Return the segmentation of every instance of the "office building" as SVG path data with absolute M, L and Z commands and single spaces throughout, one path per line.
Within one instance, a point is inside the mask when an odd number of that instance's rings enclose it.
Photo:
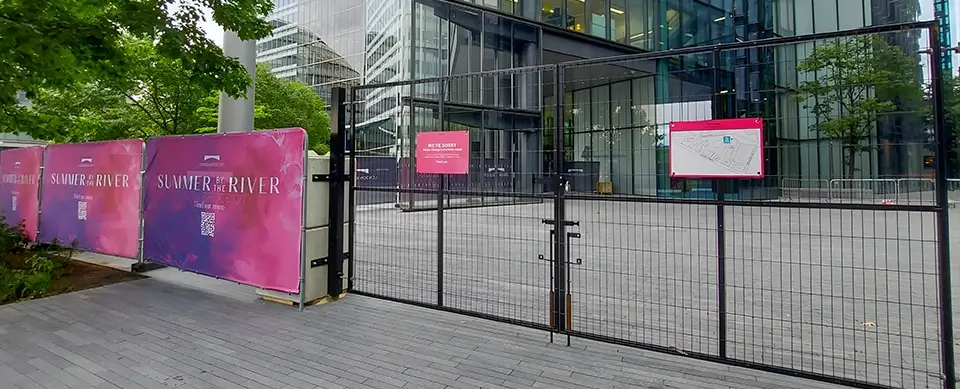
M 936 9 L 939 20 L 947 20 L 945 0 L 875 0 L 280 0 L 270 19 L 276 21 L 274 35 L 261 41 L 260 61 L 275 61 L 274 73 L 314 85 L 323 96 L 328 87 L 378 83 L 557 63 L 568 61 L 848 29 L 920 19 L 921 9 Z M 842 152 L 810 127 L 812 115 L 788 91 L 801 77 L 794 68 L 812 50 L 812 46 L 758 47 L 722 53 L 720 85 L 729 93 L 717 100 L 714 93 L 713 59 L 709 53 L 571 71 L 563 88 L 566 164 L 595 167 L 599 181 L 612 183 L 613 193 L 656 196 L 712 197 L 715 189 L 709 180 L 671 180 L 667 172 L 667 123 L 677 120 L 762 116 L 767 119 L 765 169 L 769 179 L 738 182 L 734 190 L 742 198 L 769 198 L 784 178 L 826 180 L 844 177 Z M 439 98 L 458 111 L 447 116 L 452 126 L 473 131 L 471 152 L 475 158 L 511 168 L 516 191 L 543 191 L 536 178 L 554 165 L 552 128 L 557 119 L 551 74 L 529 72 L 515 75 L 456 80 L 448 85 L 442 97 L 436 83 L 366 90 L 358 96 L 357 150 L 404 159 L 412 154 L 411 140 L 415 131 L 429 131 L 435 125 Z M 884 122 L 869 136 L 873 150 L 860 154 L 855 178 L 924 176 L 924 125 L 906 114 L 899 119 Z M 919 59 L 922 36 L 904 33 L 891 42 Z

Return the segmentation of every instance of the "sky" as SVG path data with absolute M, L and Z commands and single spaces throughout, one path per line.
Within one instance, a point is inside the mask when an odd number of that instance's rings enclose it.
M 215 22 L 212 19 L 211 11 L 207 8 L 204 12 L 204 16 L 206 20 L 200 25 L 206 34 L 206 36 L 219 46 L 222 46 L 223 34 L 223 28 Z

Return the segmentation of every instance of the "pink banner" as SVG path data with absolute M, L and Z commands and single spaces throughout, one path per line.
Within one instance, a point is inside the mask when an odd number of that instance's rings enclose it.
M 0 213 L 5 219 L 7 224 L 12 226 L 22 222 L 24 224 L 27 236 L 32 240 L 36 239 L 38 226 L 40 169 L 42 165 L 43 151 L 43 146 L 25 148 L 10 149 L 0 152 L 0 204 Z
M 298 292 L 301 261 L 302 204 L 306 132 L 300 129 L 184 137 L 175 136 L 152 138 L 147 141 L 144 201 L 144 257 L 149 260 L 189 271 L 283 292 Z
M 417 134 L 416 139 L 417 154 L 416 159 L 416 172 L 424 174 L 452 174 L 457 175 L 468 174 L 470 162 L 469 153 L 469 147 L 470 139 L 468 131 L 450 131 L 446 132 L 422 132 Z
M 39 240 L 45 242 L 59 241 L 65 244 L 75 243 L 77 247 L 83 250 L 124 257 L 134 258 L 138 256 L 142 156 L 143 142 L 138 139 L 103 142 L 72 144 L 60 144 L 47 146 L 44 155 L 43 186 L 42 190 Z

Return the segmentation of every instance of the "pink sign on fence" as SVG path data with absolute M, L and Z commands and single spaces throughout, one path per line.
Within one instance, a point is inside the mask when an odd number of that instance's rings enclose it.
M 43 152 L 43 146 L 25 148 L 11 149 L 0 152 L 0 202 L 0 212 L 8 225 L 15 225 L 23 221 L 26 234 L 31 240 L 35 240 L 37 236 L 39 204 L 40 170 L 42 164 Z
M 77 247 L 84 250 L 123 257 L 136 258 L 138 253 L 141 181 L 140 173 L 142 164 L 143 142 L 138 139 L 116 141 L 49 145 L 44 153 L 43 186 L 42 190 L 39 241 L 52 242 L 56 240 L 65 244 L 76 243 Z
M 417 154 L 416 159 L 416 172 L 424 174 L 454 174 L 459 175 L 468 174 L 469 166 L 469 145 L 470 139 L 468 131 L 448 131 L 446 132 L 422 132 L 417 134 L 416 139 Z

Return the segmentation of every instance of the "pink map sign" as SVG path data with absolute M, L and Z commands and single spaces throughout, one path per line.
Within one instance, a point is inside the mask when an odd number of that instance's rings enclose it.
M 422 132 L 417 134 L 416 141 L 417 152 L 416 159 L 416 172 L 423 174 L 450 174 L 459 175 L 468 174 L 469 166 L 469 144 L 470 140 L 468 131 L 447 131 L 445 132 Z

